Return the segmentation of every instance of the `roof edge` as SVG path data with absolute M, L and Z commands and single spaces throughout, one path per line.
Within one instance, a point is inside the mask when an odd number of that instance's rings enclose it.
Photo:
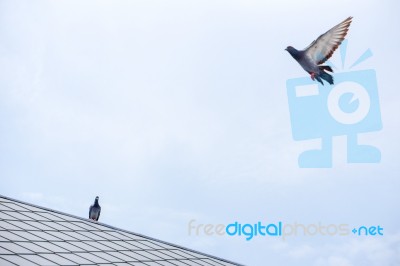
M 5 196 L 0 194 L 0 198 L 3 198 L 9 200 L 14 201 L 18 203 L 29 205 L 29 206 L 37 208 L 67 216 L 87 222 L 88 222 L 101 225 L 109 228 L 115 230 L 121 231 L 127 233 L 136 235 L 147 239 L 159 242 L 192 252 L 207 256 L 208 257 L 219 260 L 239 266 L 244 266 L 246 265 L 242 264 L 225 259 L 212 255 L 192 249 L 175 244 L 162 240 L 152 237 L 137 233 L 127 230 L 116 227 L 96 221 L 95 221 L 74 215 L 59 211 L 51 209 L 46 207 L 40 206 L 30 203 L 12 198 Z

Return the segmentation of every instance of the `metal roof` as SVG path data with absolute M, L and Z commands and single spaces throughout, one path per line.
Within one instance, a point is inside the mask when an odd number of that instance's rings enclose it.
M 0 195 L 0 266 L 15 265 L 29 266 L 34 265 L 130 265 L 153 266 L 159 265 L 170 266 L 234 266 L 239 264 L 176 245 L 93 221 L 5 197 Z

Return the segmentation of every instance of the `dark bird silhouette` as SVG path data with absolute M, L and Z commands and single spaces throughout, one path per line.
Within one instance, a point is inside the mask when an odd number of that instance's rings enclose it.
M 99 197 L 97 195 L 94 202 L 94 204 L 90 206 L 89 211 L 89 219 L 96 220 L 97 222 L 100 216 L 101 208 L 98 202 L 99 201 Z
M 311 75 L 311 79 L 315 81 L 315 79 L 323 85 L 325 85 L 321 79 L 327 81 L 330 85 L 334 84 L 333 76 L 324 71 L 333 72 L 332 67 L 325 65 L 321 65 L 331 57 L 334 52 L 343 41 L 349 29 L 349 27 L 352 21 L 352 17 L 348 17 L 347 19 L 335 26 L 331 29 L 325 33 L 321 35 L 315 40 L 306 48 L 302 50 L 297 50 L 291 46 L 289 46 L 285 49 L 302 67 L 306 71 Z

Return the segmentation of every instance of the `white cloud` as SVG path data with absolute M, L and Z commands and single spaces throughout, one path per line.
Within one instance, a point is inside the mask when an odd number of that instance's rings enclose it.
M 294 258 L 299 259 L 308 257 L 312 256 L 315 252 L 315 249 L 308 245 L 301 245 L 290 250 L 288 254 L 290 256 Z
M 352 265 L 370 265 L 374 266 L 387 265 L 396 265 L 400 263 L 400 257 L 399 253 L 400 249 L 400 233 L 393 235 L 389 235 L 382 237 L 368 237 L 361 239 L 352 239 L 347 242 L 332 244 L 316 245 L 313 250 L 315 265 L 345 265 L 343 266 Z
M 38 201 L 43 199 L 44 197 L 43 193 L 37 192 L 25 192 L 21 194 L 22 198 L 22 199 L 26 200 L 28 202 L 33 202 Z
M 316 261 L 315 265 L 318 266 L 353 266 L 358 264 L 352 264 L 348 259 L 341 257 L 334 256 L 330 256 L 327 258 L 323 258 L 325 259 L 320 258 Z

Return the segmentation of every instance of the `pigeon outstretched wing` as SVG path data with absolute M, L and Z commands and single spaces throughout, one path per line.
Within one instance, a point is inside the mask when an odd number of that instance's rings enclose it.
M 348 17 L 347 19 L 335 26 L 331 29 L 325 33 L 321 35 L 308 46 L 304 51 L 306 55 L 314 62 L 318 65 L 323 63 L 332 56 L 334 52 L 343 41 L 349 29 L 349 27 L 352 21 L 352 17 Z

